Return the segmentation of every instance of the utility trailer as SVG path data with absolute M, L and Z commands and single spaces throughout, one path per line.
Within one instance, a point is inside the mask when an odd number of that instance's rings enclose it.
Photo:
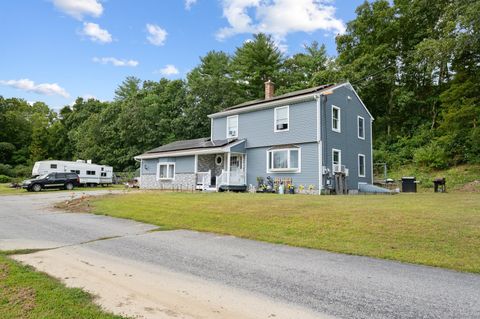
M 54 172 L 68 172 L 75 173 L 79 176 L 80 184 L 88 186 L 95 185 L 109 185 L 113 183 L 113 168 L 110 166 L 94 164 L 89 160 L 85 161 L 83 160 L 71 161 L 49 160 L 41 161 L 36 162 L 32 170 L 32 176 L 35 177 Z

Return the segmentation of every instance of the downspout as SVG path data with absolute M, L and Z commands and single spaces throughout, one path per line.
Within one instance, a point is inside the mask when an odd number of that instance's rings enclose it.
M 318 186 L 319 184 L 318 191 L 319 195 L 322 195 L 323 185 L 323 143 L 321 131 L 321 98 L 322 94 L 317 94 L 313 97 L 316 99 L 317 115 L 316 124 L 316 128 L 317 136 L 316 136 L 318 151 Z

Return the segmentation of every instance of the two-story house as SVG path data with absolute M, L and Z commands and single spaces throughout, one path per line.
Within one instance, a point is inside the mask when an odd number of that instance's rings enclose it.
M 372 124 L 373 118 L 350 83 L 323 85 L 274 97 L 274 84 L 268 80 L 265 84 L 265 99 L 252 101 L 233 106 L 220 112 L 209 115 L 211 123 L 211 136 L 207 138 L 179 141 L 150 150 L 134 158 L 141 162 L 140 188 L 184 189 L 246 190 L 249 185 L 257 185 L 257 178 L 288 179 L 295 186 L 303 185 L 320 193 L 324 190 L 335 190 L 341 182 L 350 191 L 357 191 L 360 184 L 372 184 Z

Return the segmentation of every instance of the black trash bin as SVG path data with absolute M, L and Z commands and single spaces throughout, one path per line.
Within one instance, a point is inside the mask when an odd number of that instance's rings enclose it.
M 402 192 L 417 192 L 417 187 L 416 178 L 414 177 L 402 177 Z

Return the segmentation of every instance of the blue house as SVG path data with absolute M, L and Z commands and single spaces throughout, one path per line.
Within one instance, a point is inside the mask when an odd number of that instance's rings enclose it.
M 373 118 L 350 83 L 324 85 L 274 97 L 274 84 L 269 80 L 265 85 L 265 99 L 252 101 L 233 106 L 220 112 L 209 115 L 211 123 L 211 137 L 179 141 L 153 149 L 134 158 L 141 163 L 140 187 L 155 189 L 246 190 L 249 185 L 257 186 L 257 180 L 265 180 L 269 177 L 278 183 L 288 183 L 300 189 L 307 189 L 316 193 L 355 193 L 364 184 L 371 184 L 373 180 L 372 171 L 372 124 Z

